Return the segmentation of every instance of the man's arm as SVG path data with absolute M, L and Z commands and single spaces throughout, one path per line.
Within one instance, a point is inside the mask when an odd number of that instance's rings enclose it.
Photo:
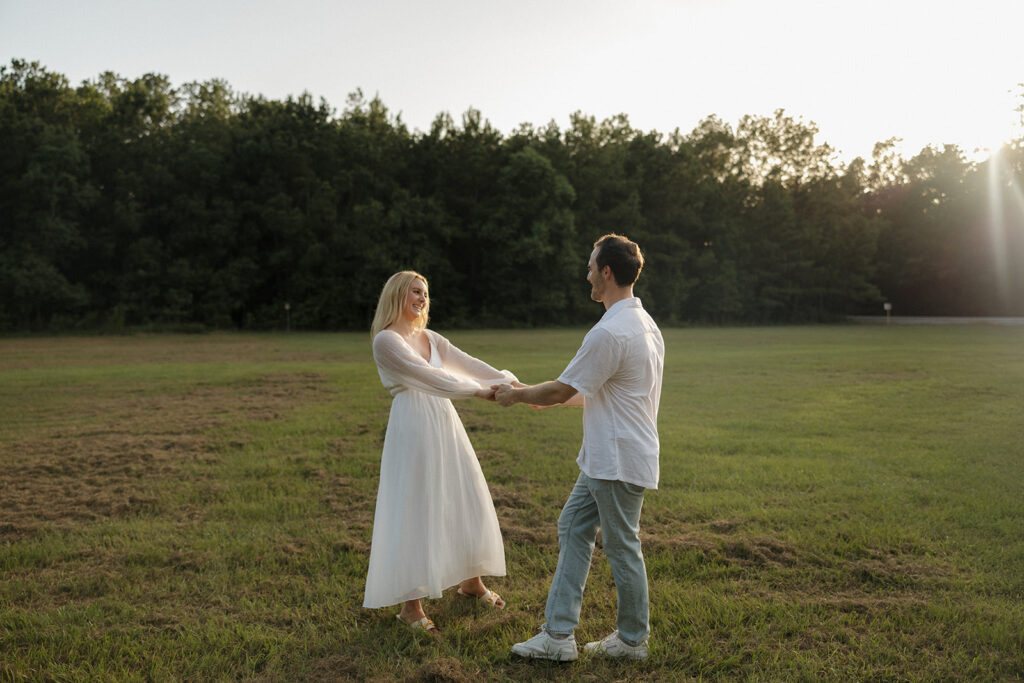
M 573 396 L 566 400 L 562 402 L 554 405 L 560 406 L 579 407 L 584 407 L 584 395 L 577 391 Z
M 565 403 L 577 395 L 577 390 L 573 387 L 556 380 L 553 380 L 536 385 L 516 388 L 508 384 L 496 386 L 495 400 L 502 405 L 507 407 L 515 403 L 525 403 L 540 406 L 550 406 Z

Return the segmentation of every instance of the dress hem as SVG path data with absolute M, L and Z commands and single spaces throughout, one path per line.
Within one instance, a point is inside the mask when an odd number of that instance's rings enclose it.
M 503 569 L 499 571 L 490 572 L 485 568 L 481 568 L 481 570 L 471 574 L 462 579 L 458 579 L 450 583 L 445 582 L 446 588 L 436 592 L 424 587 L 418 587 L 409 591 L 402 596 L 388 601 L 379 602 L 379 604 L 368 604 L 365 599 L 362 607 L 368 609 L 379 609 L 403 603 L 410 600 L 423 599 L 439 599 L 443 597 L 443 590 L 449 590 L 457 586 L 463 581 L 477 576 L 491 578 L 496 578 L 505 577 L 508 573 Z

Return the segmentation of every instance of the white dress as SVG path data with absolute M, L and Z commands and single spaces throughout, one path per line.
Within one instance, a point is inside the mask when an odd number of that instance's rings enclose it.
M 500 371 L 462 352 L 441 335 L 426 329 L 431 351 L 429 363 L 397 333 L 386 329 L 375 336 L 372 349 L 382 383 L 394 397 L 384 441 L 368 571 L 363 606 L 369 608 L 383 607 L 425 597 L 440 598 L 443 590 L 474 576 L 504 576 L 506 571 L 502 538 L 491 496 L 478 461 L 458 415 L 449 399 L 472 397 L 479 389 L 516 379 L 510 372 Z

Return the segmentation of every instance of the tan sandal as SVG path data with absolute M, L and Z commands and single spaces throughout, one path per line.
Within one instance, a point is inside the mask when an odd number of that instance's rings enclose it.
M 439 631 L 432 620 L 425 616 L 414 622 L 410 623 L 403 619 L 400 614 L 396 614 L 396 619 L 413 631 L 424 631 L 432 635 L 437 635 Z
M 506 603 L 497 592 L 488 590 L 483 594 L 478 596 L 464 592 L 461 587 L 457 591 L 457 595 L 464 597 L 471 598 L 479 601 L 489 608 L 500 610 L 504 609 Z

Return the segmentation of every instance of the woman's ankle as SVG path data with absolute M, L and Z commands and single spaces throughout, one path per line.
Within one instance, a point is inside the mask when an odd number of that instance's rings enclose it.
M 417 600 L 418 601 L 409 601 L 403 604 L 399 616 L 408 623 L 413 623 L 426 616 L 421 602 Z

